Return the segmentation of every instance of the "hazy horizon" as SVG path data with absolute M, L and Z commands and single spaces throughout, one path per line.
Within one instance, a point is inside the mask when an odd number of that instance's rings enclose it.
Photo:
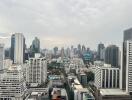
M 54 46 L 63 47 L 71 46 L 72 45 L 77 46 L 77 44 L 83 44 L 92 49 L 96 49 L 98 44 L 101 42 L 105 44 L 106 45 L 111 44 L 115 44 L 119 46 L 120 46 L 123 40 L 123 32 L 124 30 L 132 27 L 132 23 L 131 18 L 132 18 L 131 9 L 132 1 L 130 0 L 108 0 L 110 1 L 104 0 L 27 0 L 0 0 L 0 39 L 0 43 L 5 43 L 6 47 L 10 47 L 10 38 L 11 34 L 16 33 L 23 33 L 26 39 L 26 43 L 28 47 L 30 46 L 32 41 L 36 36 L 40 39 L 41 43 L 41 48 L 53 48 Z

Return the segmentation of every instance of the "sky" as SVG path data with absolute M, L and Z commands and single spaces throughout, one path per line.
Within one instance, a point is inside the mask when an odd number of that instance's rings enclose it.
M 63 47 L 71 46 L 72 45 L 83 44 L 93 49 L 96 49 L 98 44 L 101 42 L 105 44 L 106 46 L 110 44 L 114 44 L 121 45 L 123 40 L 123 32 L 124 30 L 132 27 L 132 0 L 0 0 L 0 43 L 4 43 L 6 47 L 10 47 L 10 40 L 11 34 L 16 33 L 23 33 L 26 39 L 26 42 L 27 46 L 30 46 L 32 41 L 36 35 L 40 39 L 41 43 L 41 48 L 53 48 L 54 46 Z

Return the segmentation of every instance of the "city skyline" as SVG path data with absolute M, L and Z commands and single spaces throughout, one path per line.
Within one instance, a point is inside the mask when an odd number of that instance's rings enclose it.
M 130 12 L 132 1 L 130 0 L 120 1 L 122 0 L 109 0 L 111 1 L 98 0 L 90 1 L 92 0 L 85 1 L 87 0 L 70 0 L 66 1 L 62 0 L 53 1 L 49 0 L 48 1 L 44 0 L 39 0 L 32 2 L 32 0 L 28 1 L 4 0 L 0 0 L 0 8 L 1 6 L 0 13 L 0 26 L 1 24 L 0 33 L 0 42 L 4 42 L 6 44 L 6 48 L 10 46 L 10 40 L 11 34 L 18 33 L 23 33 L 26 39 L 26 43 L 28 47 L 30 46 L 33 39 L 37 36 L 40 40 L 41 44 L 41 48 L 52 48 L 56 46 L 61 47 L 63 47 L 80 44 L 85 45 L 93 49 L 97 49 L 97 45 L 101 42 L 105 44 L 105 45 L 112 44 L 116 44 L 120 46 L 123 39 L 123 31 L 126 29 L 130 28 L 132 25 L 131 21 L 130 21 L 132 16 Z

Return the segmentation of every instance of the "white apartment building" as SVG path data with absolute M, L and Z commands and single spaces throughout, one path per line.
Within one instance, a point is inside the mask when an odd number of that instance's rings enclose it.
M 122 59 L 123 63 L 121 67 L 121 83 L 120 81 L 121 85 L 121 89 L 125 90 L 127 93 L 132 93 L 132 41 L 130 40 L 126 41 L 125 40 L 123 47 L 123 54 Z
M 3 64 L 4 56 L 4 44 L 0 44 L 0 70 L 4 69 L 3 68 Z
M 94 81 L 95 86 L 99 89 L 104 88 L 119 88 L 119 83 L 120 79 L 119 81 L 120 77 L 120 72 L 119 68 L 113 68 L 109 66 L 105 65 L 105 66 L 100 67 L 102 66 L 96 66 L 94 74 L 95 74 L 95 83 Z
M 46 59 L 41 57 L 37 54 L 36 56 L 35 54 L 35 58 L 29 58 L 29 61 L 27 61 L 26 74 L 26 81 L 30 84 L 34 83 L 39 84 L 41 84 L 45 82 L 47 78 L 47 63 Z
M 22 71 L 21 70 L 21 66 L 15 65 L 11 66 L 8 70 L 2 70 L 4 71 L 0 73 L 0 100 L 23 100 L 24 95 L 26 90 L 26 84 L 24 80 Z

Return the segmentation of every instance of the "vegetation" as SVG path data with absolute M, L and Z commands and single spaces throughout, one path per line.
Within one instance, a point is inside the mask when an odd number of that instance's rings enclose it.
M 94 73 L 90 71 L 88 72 L 86 72 L 87 78 L 88 83 L 92 81 L 94 81 Z

